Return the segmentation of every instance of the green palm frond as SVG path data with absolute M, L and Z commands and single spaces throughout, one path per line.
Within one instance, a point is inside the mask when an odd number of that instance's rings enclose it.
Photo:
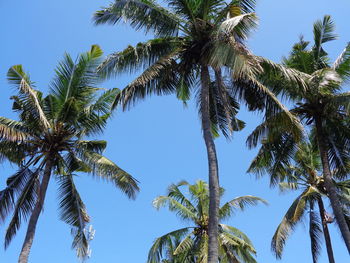
M 161 95 L 175 93 L 179 83 L 179 77 L 176 72 L 177 64 L 174 58 L 175 53 L 168 56 L 162 57 L 156 62 L 148 68 L 139 76 L 125 88 L 119 93 L 113 106 L 115 107 L 120 103 L 124 109 L 139 100 L 144 98 L 148 95 L 154 94 Z
M 72 175 L 68 174 L 59 177 L 59 203 L 61 214 L 60 216 L 62 220 L 72 227 L 72 233 L 74 233 L 74 238 L 73 242 L 72 247 L 77 250 L 77 254 L 79 258 L 84 259 L 88 256 L 89 249 L 88 238 L 85 233 L 85 228 L 90 219 L 87 213 L 85 205 L 81 199 L 79 194 L 75 186 Z
M 17 182 L 18 185 L 18 180 L 23 180 L 19 183 L 23 184 L 17 189 L 18 195 L 16 203 L 14 207 L 14 211 L 10 222 L 6 230 L 5 239 L 5 248 L 7 248 L 20 227 L 22 221 L 26 221 L 31 213 L 33 209 L 36 204 L 38 196 L 37 197 L 37 192 L 39 184 L 39 176 L 40 168 L 33 172 L 26 168 L 23 170 L 18 172 L 18 173 L 15 177 L 19 176 L 22 177 L 22 176 L 26 177 L 25 180 L 21 179 L 13 178 L 9 185 L 14 187 Z
M 116 164 L 107 158 L 95 152 L 85 150 L 81 155 L 81 159 L 92 169 L 92 174 L 100 178 L 108 181 L 114 183 L 116 187 L 120 189 L 123 192 L 130 198 L 134 199 L 136 197 L 136 193 L 139 191 L 138 182 L 129 174 L 116 165 Z
M 309 216 L 309 232 L 311 243 L 311 249 L 313 260 L 314 263 L 318 262 L 318 257 L 320 256 L 322 240 L 322 232 L 323 234 L 321 223 L 319 217 L 316 213 L 316 212 L 313 208 L 313 203 L 310 207 Z
M 193 211 L 193 207 L 186 207 L 188 206 L 177 201 L 172 197 L 166 196 L 160 196 L 153 200 L 153 205 L 156 209 L 160 209 L 160 208 L 165 206 L 168 205 L 170 211 L 175 211 L 179 217 L 185 220 L 193 220 L 193 222 L 196 218 L 196 211 Z
M 220 226 L 223 231 L 222 233 L 228 233 L 231 238 L 234 237 L 232 240 L 236 240 L 235 242 L 241 243 L 243 247 L 248 248 L 249 251 L 253 253 L 256 253 L 255 249 L 251 241 L 248 237 L 248 236 L 238 229 L 234 227 L 228 225 L 222 224 L 220 224 Z
M 31 114 L 33 118 L 37 118 L 40 124 L 43 128 L 47 129 L 50 125 L 43 111 L 42 106 L 40 100 L 40 94 L 35 90 L 34 90 L 32 86 L 33 84 L 30 79 L 28 74 L 26 74 L 22 66 L 23 65 L 16 65 L 11 67 L 8 71 L 7 76 L 9 83 L 15 85 L 19 93 L 19 97 L 24 105 L 26 110 Z
M 67 53 L 62 61 L 56 69 L 56 75 L 50 87 L 51 92 L 59 102 L 60 109 L 57 118 L 59 121 L 66 122 L 69 120 L 75 120 L 77 115 L 81 112 L 88 103 L 92 101 L 93 95 L 96 91 L 94 87 L 100 80 L 96 72 L 96 67 L 100 64 L 100 60 L 103 53 L 99 46 L 93 45 L 90 51 L 80 55 L 76 64 L 73 60 Z M 85 103 L 76 103 L 79 101 Z
M 171 243 L 171 242 L 173 238 L 177 239 L 181 239 L 183 236 L 187 235 L 190 230 L 189 228 L 183 228 L 168 233 L 156 239 L 151 248 L 148 255 L 148 258 L 147 262 L 150 263 L 156 263 L 161 262 L 163 256 L 166 251 L 168 244 Z
M 300 223 L 303 216 L 307 209 L 307 201 L 311 199 L 311 200 L 318 197 L 318 191 L 312 187 L 308 187 L 302 194 L 297 197 L 288 210 L 284 216 L 281 222 L 276 230 L 271 242 L 271 248 L 273 252 L 277 258 L 281 258 L 284 247 L 287 240 L 290 234 L 294 231 L 296 224 Z
M 333 64 L 333 66 L 332 68 L 345 80 L 349 80 L 350 74 L 350 44 L 349 42 L 343 51 L 338 57 Z
M 129 46 L 122 51 L 114 53 L 108 56 L 98 68 L 98 72 L 105 77 L 109 77 L 117 75 L 123 73 L 133 73 L 141 69 L 145 70 L 163 57 L 169 56 L 170 53 L 174 52 L 174 50 L 180 47 L 181 41 L 177 38 L 172 37 L 163 38 L 153 39 L 143 43 L 139 43 L 135 46 Z
M 266 205 L 268 204 L 267 201 L 261 198 L 247 195 L 248 196 L 242 196 L 235 198 L 230 201 L 226 202 L 219 210 L 219 215 L 221 219 L 223 219 L 231 216 L 235 211 L 236 210 L 242 210 L 242 211 L 248 206 L 258 205 L 259 203 L 260 202 Z
M 325 15 L 327 16 L 324 16 L 323 20 L 319 20 L 314 23 L 313 33 L 314 35 L 314 43 L 315 45 L 313 49 L 314 49 L 314 53 L 315 63 L 319 63 L 321 58 L 328 54 L 322 49 L 322 44 L 337 39 L 337 35 L 334 32 L 335 27 L 334 23 L 329 15 Z
M 78 141 L 77 142 L 77 147 L 82 151 L 88 151 L 95 152 L 99 154 L 103 154 L 101 153 L 106 149 L 107 143 L 106 141 L 102 140 L 80 140 Z
M 112 110 L 112 106 L 114 102 L 116 97 L 120 92 L 120 90 L 116 88 L 105 91 L 101 94 L 94 103 L 88 106 L 85 110 L 88 113 L 95 113 L 99 115 L 106 116 L 110 114 Z
M 190 233 L 183 237 L 181 241 L 176 247 L 173 253 L 174 255 L 174 256 L 183 254 L 184 253 L 189 253 L 189 251 L 193 250 L 194 241 L 193 240 L 192 235 L 193 237 L 193 232 L 190 232 Z M 193 251 L 192 252 L 193 254 Z
M 98 11 L 94 15 L 93 20 L 96 25 L 108 23 L 111 24 L 115 24 L 121 21 L 127 21 L 131 26 L 137 30 L 139 29 L 143 29 L 147 32 L 152 31 L 159 36 L 172 36 L 177 34 L 179 24 L 182 20 L 180 18 L 152 0 L 115 0 L 110 6 Z

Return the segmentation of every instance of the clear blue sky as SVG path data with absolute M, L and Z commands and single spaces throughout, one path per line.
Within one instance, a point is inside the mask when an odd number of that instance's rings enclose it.
M 122 113 L 118 112 L 109 124 L 104 137 L 109 143 L 106 155 L 132 174 L 140 181 L 141 191 L 136 201 L 130 201 L 111 185 L 85 176 L 78 177 L 77 184 L 89 212 L 96 235 L 92 243 L 92 258 L 87 262 L 92 263 L 122 262 L 127 263 L 145 262 L 148 250 L 155 238 L 182 225 L 176 217 L 165 210 L 157 211 L 150 204 L 157 195 L 164 194 L 168 185 L 185 179 L 191 182 L 207 178 L 207 161 L 197 113 L 193 102 L 186 110 L 173 96 L 151 98 L 139 104 L 129 112 Z M 100 7 L 108 4 L 108 0 L 45 1 L 41 0 L 0 0 L 0 33 L 1 39 L 0 78 L 0 116 L 15 117 L 11 111 L 10 97 L 13 91 L 6 81 L 7 68 L 15 64 L 23 64 L 39 88 L 45 92 L 54 72 L 55 66 L 65 52 L 76 55 L 89 49 L 92 44 L 99 44 L 107 54 L 146 39 L 144 35 L 124 25 L 94 27 L 91 22 L 92 13 Z M 231 143 L 222 138 L 217 140 L 221 183 L 227 190 L 224 200 L 243 195 L 251 194 L 267 199 L 271 205 L 251 208 L 226 222 L 239 228 L 251 238 L 258 252 L 257 260 L 261 263 L 278 262 L 270 252 L 270 241 L 276 227 L 294 195 L 279 195 L 277 189 L 270 190 L 266 179 L 257 181 L 245 172 L 256 151 L 248 151 L 245 146 L 246 137 L 259 120 L 259 115 L 248 113 L 243 108 L 239 116 L 247 122 L 247 128 L 234 136 Z M 288 52 L 301 33 L 310 40 L 312 23 L 326 14 L 331 14 L 336 23 L 340 39 L 326 46 L 334 58 L 350 39 L 349 20 L 350 1 L 346 0 L 331 1 L 319 0 L 268 0 L 258 2 L 257 12 L 260 18 L 260 26 L 248 44 L 255 53 L 277 61 Z M 70 249 L 71 239 L 69 227 L 58 220 L 56 183 L 51 181 L 44 211 L 40 219 L 30 258 L 30 263 L 71 263 L 78 262 L 74 251 Z M 300 226 L 287 243 L 282 263 L 311 262 L 306 226 Z M 26 224 L 6 251 L 0 246 L 0 262 L 15 263 L 23 241 Z M 341 263 L 349 262 L 349 257 L 336 229 L 331 226 L 336 262 Z M 107 88 L 116 87 L 123 88 L 134 76 L 126 75 L 102 85 Z M 15 169 L 3 163 L 0 172 L 0 188 L 4 187 L 6 179 Z M 328 262 L 324 249 L 319 263 Z M 5 225 L 0 225 L 0 236 L 3 240 Z

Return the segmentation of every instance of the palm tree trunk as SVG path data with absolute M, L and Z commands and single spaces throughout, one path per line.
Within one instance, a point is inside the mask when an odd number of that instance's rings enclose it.
M 335 263 L 334 257 L 331 240 L 328 228 L 327 223 L 325 219 L 325 211 L 323 202 L 321 197 L 317 200 L 318 202 L 319 210 L 322 222 L 322 226 L 324 235 L 327 252 L 329 263 Z
M 317 263 L 317 253 L 318 252 L 314 251 L 315 240 L 312 237 L 312 227 L 314 223 L 313 215 L 314 211 L 314 204 L 311 200 L 310 205 L 310 209 L 309 213 L 310 217 L 309 222 L 309 232 L 311 244 L 311 251 L 313 263 Z
M 38 199 L 36 204 L 31 215 L 28 226 L 25 238 L 19 258 L 18 263 L 27 263 L 28 261 L 29 256 L 34 237 L 38 220 L 39 217 L 42 210 L 43 205 L 48 185 L 50 178 L 52 166 L 52 162 L 51 162 L 50 158 L 47 158 L 47 161 L 45 165 L 45 168 L 42 180 L 40 187 Z
M 344 241 L 350 255 L 350 231 L 345 219 L 340 201 L 337 194 L 337 190 L 334 184 L 333 184 L 331 172 L 329 162 L 327 145 L 326 140 L 323 133 L 322 119 L 316 115 L 315 119 L 316 127 L 316 133 L 320 155 L 323 168 L 323 176 L 327 193 L 330 200 L 333 211 Z
M 208 247 L 208 263 L 218 263 L 218 226 L 219 222 L 218 217 L 220 199 L 219 188 L 218 165 L 217 157 L 214 140 L 212 135 L 211 128 L 210 115 L 209 94 L 210 78 L 208 66 L 203 65 L 201 69 L 201 108 L 200 110 L 201 112 L 203 135 L 206 146 L 208 159 L 209 173 L 209 211 L 208 234 L 209 238 Z

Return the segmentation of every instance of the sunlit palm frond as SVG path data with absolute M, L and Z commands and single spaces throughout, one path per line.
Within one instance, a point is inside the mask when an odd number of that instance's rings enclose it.
M 22 65 L 16 65 L 11 67 L 8 71 L 7 76 L 9 83 L 15 85 L 18 90 L 20 99 L 25 106 L 25 110 L 29 111 L 33 118 L 37 118 L 41 126 L 46 129 L 50 126 L 49 122 L 43 111 L 38 91 L 34 90 L 32 86 L 33 84 L 29 77 L 29 75 L 25 73 L 24 69 L 23 69 Z
M 284 216 L 275 233 L 272 239 L 271 244 L 271 248 L 273 252 L 277 258 L 281 258 L 284 247 L 287 240 L 289 236 L 294 230 L 296 225 L 301 222 L 301 220 L 305 213 L 307 209 L 307 201 L 311 199 L 317 198 L 318 192 L 315 188 L 311 187 L 305 190 L 302 194 L 297 197 L 288 210 Z
M 138 182 L 129 174 L 116 165 L 116 164 L 107 158 L 95 152 L 89 151 L 85 151 L 81 154 L 81 158 L 92 170 L 92 174 L 102 179 L 112 182 L 118 188 L 123 192 L 130 198 L 134 199 L 136 197 L 136 193 L 139 191 Z
M 349 42 L 343 51 L 338 57 L 335 61 L 332 67 L 344 80 L 349 80 L 350 76 L 350 44 Z
M 235 36 L 242 40 L 248 39 L 249 35 L 253 29 L 254 30 L 257 26 L 258 24 L 257 21 L 257 17 L 255 13 L 245 13 L 247 14 L 242 14 L 240 15 L 227 18 L 219 27 L 218 34 L 222 34 L 228 36 Z
M 115 24 L 121 21 L 127 21 L 131 26 L 137 30 L 139 29 L 143 29 L 147 32 L 151 31 L 160 36 L 171 36 L 177 34 L 181 20 L 178 16 L 172 13 L 168 10 L 152 0 L 115 0 L 110 6 L 96 12 L 93 18 L 95 24 Z
M 197 216 L 193 206 L 188 207 L 188 205 L 180 203 L 181 202 L 176 201 L 173 197 L 167 196 L 160 196 L 153 200 L 153 206 L 158 209 L 167 205 L 168 205 L 170 211 L 172 211 L 176 212 L 179 217 L 185 220 L 190 220 L 195 221 Z
M 178 239 L 182 239 L 183 236 L 187 235 L 190 230 L 189 228 L 183 228 L 168 233 L 156 239 L 151 248 L 148 255 L 148 259 L 147 262 L 150 263 L 160 263 L 164 255 L 165 255 L 168 244 L 171 243 L 173 238 Z
M 0 138 L 8 141 L 17 142 L 22 142 L 26 140 L 27 138 L 31 137 L 31 135 L 28 131 L 28 129 L 23 122 L 21 122 L 9 119 L 4 117 L 0 117 Z

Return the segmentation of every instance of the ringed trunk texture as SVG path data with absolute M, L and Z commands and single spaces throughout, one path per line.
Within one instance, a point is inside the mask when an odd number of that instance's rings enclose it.
M 51 160 L 48 157 L 48 161 L 46 163 L 44 172 L 42 180 L 40 187 L 38 199 L 36 204 L 31 215 L 28 226 L 25 238 L 19 258 L 18 263 L 27 263 L 35 234 L 37 222 L 41 212 L 45 198 L 46 193 L 48 185 L 50 178 L 52 166 Z
M 219 185 L 218 168 L 218 164 L 216 151 L 214 141 L 211 130 L 209 98 L 209 92 L 210 78 L 208 66 L 203 65 L 201 69 L 201 110 L 203 134 L 204 139 L 206 146 L 208 159 L 209 173 L 209 215 L 208 234 L 209 238 L 208 247 L 208 263 L 217 263 L 219 255 L 218 254 L 218 229 L 219 219 L 218 217 L 220 201 Z
M 333 211 L 344 241 L 348 250 L 350 255 L 350 231 L 345 219 L 340 201 L 337 194 L 337 190 L 334 184 L 333 184 L 331 172 L 329 163 L 327 143 L 323 133 L 322 119 L 319 117 L 315 117 L 316 128 L 316 132 L 319 150 L 322 164 L 323 168 L 323 176 L 327 193 L 330 200 Z
M 321 197 L 317 200 L 318 202 L 319 210 L 321 219 L 322 221 L 322 225 L 325 241 L 329 263 L 335 263 L 334 257 L 331 240 L 329 232 L 327 223 L 325 219 L 325 211 L 323 202 Z

